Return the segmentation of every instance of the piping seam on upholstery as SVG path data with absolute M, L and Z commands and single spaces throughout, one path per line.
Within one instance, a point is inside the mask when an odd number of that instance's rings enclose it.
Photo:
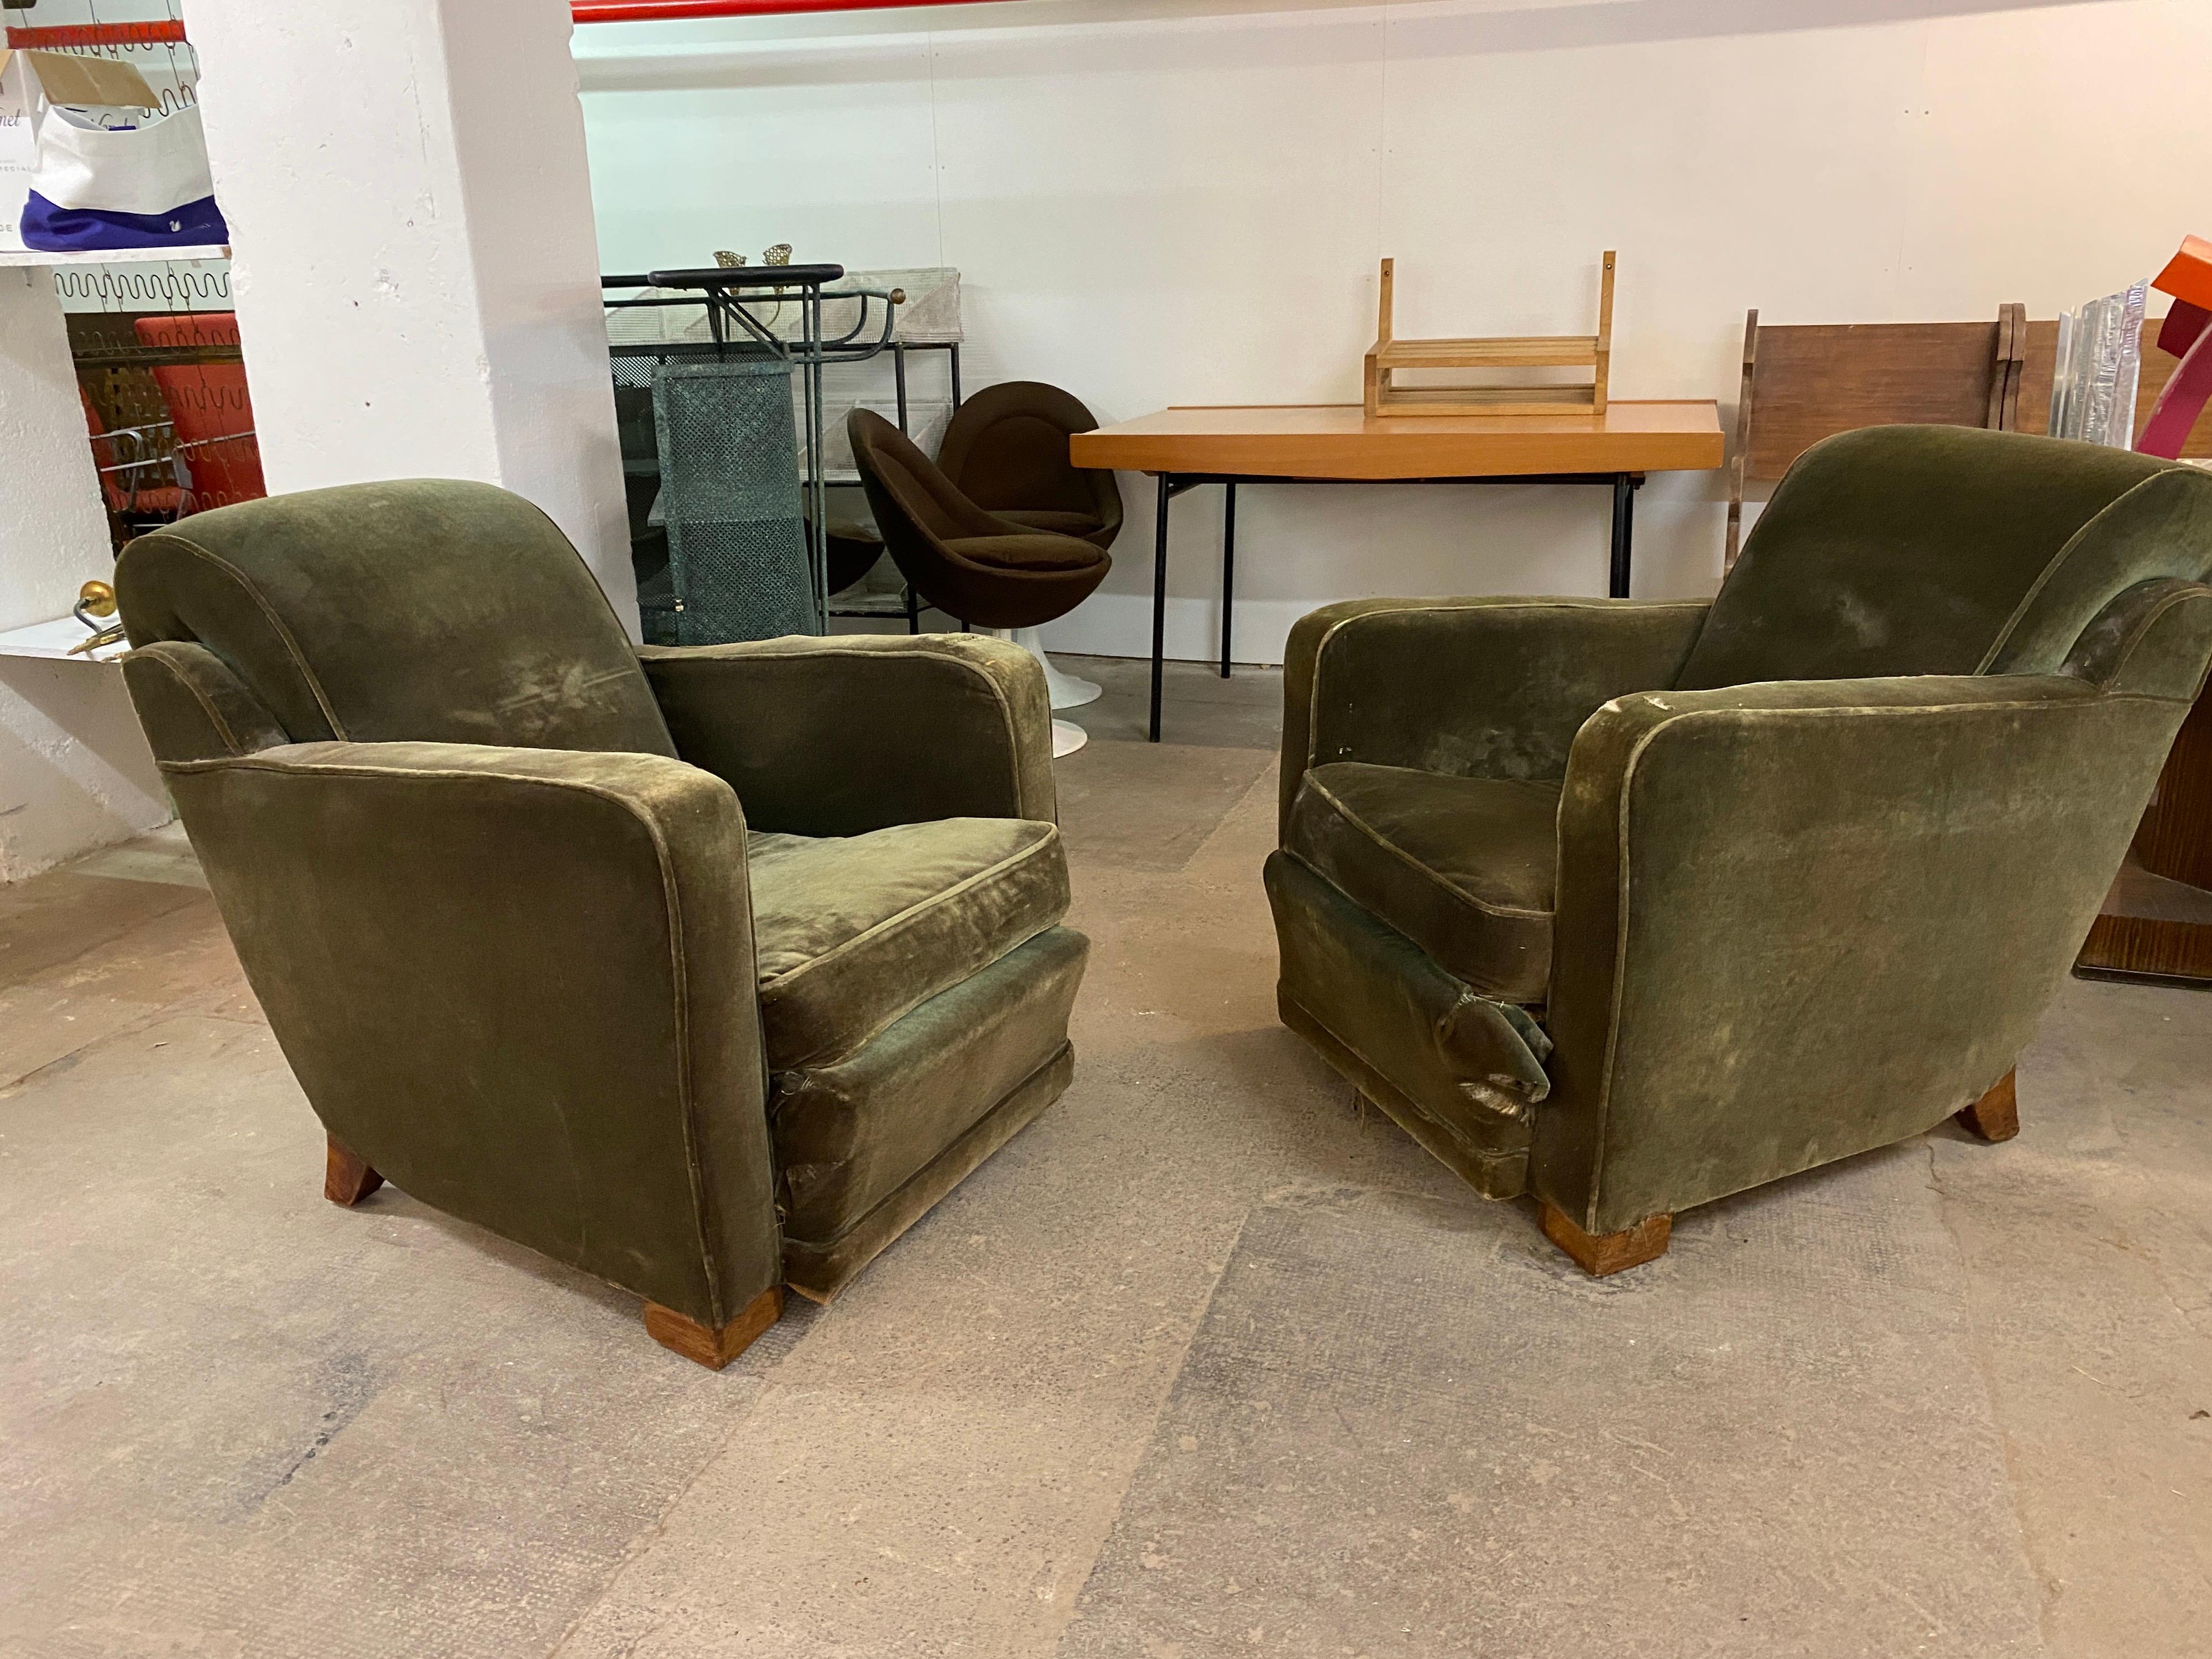
M 1364 834 L 1379 847 L 1450 894 L 1486 914 L 1504 918 L 1549 919 L 1554 912 L 1490 903 L 1455 884 L 1440 873 L 1431 869 L 1386 838 L 1351 810 L 1336 796 L 1309 773 L 1304 785 L 1330 802 L 1341 817 Z
M 170 530 L 156 533 L 161 538 L 173 542 L 228 574 L 255 603 L 285 647 L 338 740 L 350 740 L 316 675 L 313 672 L 292 633 L 259 589 L 234 566 L 186 537 Z
M 1554 599 L 1510 599 L 1474 596 L 1468 599 L 1381 605 L 1338 618 L 1322 634 L 1315 647 L 1313 683 L 1309 694 L 1307 750 L 1303 771 L 1310 772 L 1316 755 L 1323 656 L 1339 633 L 1352 624 L 1367 619 L 1432 613 L 1537 611 L 1608 613 L 1611 601 L 1592 599 L 1571 603 Z M 1670 610 L 1711 611 L 1709 601 L 1625 601 L 1640 613 Z
M 826 1241 L 787 1238 L 787 1243 L 805 1250 L 830 1251 L 903 1193 L 947 1154 L 953 1151 L 968 1134 L 988 1120 L 994 1112 L 1060 1060 L 1073 1048 L 1072 1039 L 1064 1037 L 1060 1046 L 1041 1064 L 1007 1091 L 961 1130 L 951 1142 L 919 1169 Z
M 489 780 L 497 782 L 533 784 L 588 795 L 612 804 L 642 825 L 653 848 L 662 889 L 664 916 L 670 946 L 677 1055 L 678 1114 L 693 1202 L 693 1220 L 715 1325 L 725 1323 L 719 1267 L 706 1234 L 703 1188 L 692 1076 L 690 1017 L 680 905 L 666 840 L 659 821 L 632 799 L 596 783 L 514 773 L 476 771 L 465 769 L 409 769 L 337 763 L 291 763 L 242 757 L 236 759 L 177 763 L 175 771 L 247 770 L 306 779 L 337 776 L 398 780 Z
M 2100 508 L 2081 525 L 2055 552 L 2011 613 L 1973 672 L 1978 674 L 1985 674 L 2008 641 L 2035 599 L 2064 565 L 2078 543 L 2100 519 L 2135 495 L 2173 471 L 2186 470 L 2179 462 L 2150 474 Z
M 156 655 L 152 659 L 159 663 L 165 671 L 196 700 L 233 757 L 242 757 L 246 752 L 226 720 L 216 706 L 196 684 L 164 658 Z
M 810 970 L 857 950 L 866 941 L 1006 871 L 1058 843 L 1060 836 L 1056 825 L 1048 825 L 1050 833 L 985 869 L 973 873 L 952 886 L 880 921 L 828 951 L 759 983 L 764 994 L 771 988 L 781 992 Z M 1038 820 L 1015 820 L 1018 822 L 1042 823 Z
M 1022 744 L 1011 700 L 995 676 L 981 665 L 965 659 L 958 652 L 930 647 L 916 647 L 902 643 L 898 647 L 840 648 L 810 647 L 802 651 L 734 653 L 724 656 L 683 655 L 640 659 L 646 665 L 682 665 L 690 663 L 803 661 L 811 657 L 906 659 L 949 665 L 982 680 L 999 708 L 1007 742 L 1007 759 L 1012 775 L 1010 793 L 1020 811 L 1012 815 L 1040 823 L 1047 820 L 1030 818 L 1023 787 Z
M 1632 919 L 1632 888 L 1629 842 L 1629 822 L 1635 775 L 1652 742 L 1672 727 L 1703 717 L 1755 714 L 1785 716 L 1879 713 L 1930 714 L 1990 710 L 2008 712 L 2073 708 L 2130 696 L 2085 690 L 2081 696 L 1988 702 L 1969 700 L 1927 704 L 1842 705 L 1806 709 L 1755 709 L 1715 708 L 1670 710 L 1637 738 L 1621 767 L 1616 821 L 1616 884 L 1618 908 L 1605 1047 L 1595 1127 L 1590 1186 L 1582 1224 L 1591 1225 L 1602 1188 L 1608 1121 L 1614 1085 L 1620 1010 L 1625 995 L 1625 961 Z

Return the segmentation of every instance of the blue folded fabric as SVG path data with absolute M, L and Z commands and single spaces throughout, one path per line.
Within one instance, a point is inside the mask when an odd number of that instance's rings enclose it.
M 227 224 L 212 194 L 162 214 L 147 215 L 59 207 L 33 190 L 21 217 L 20 232 L 25 247 L 38 252 L 76 252 L 227 245 L 230 238 Z

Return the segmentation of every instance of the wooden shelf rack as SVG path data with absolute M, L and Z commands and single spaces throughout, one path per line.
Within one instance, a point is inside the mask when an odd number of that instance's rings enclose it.
M 1596 333 L 1591 336 L 1460 337 L 1400 340 L 1394 335 L 1394 259 L 1381 260 L 1377 340 L 1364 359 L 1364 408 L 1369 417 L 1410 416 L 1603 415 L 1607 408 L 1616 255 L 1609 249 L 1601 257 L 1600 312 Z M 1393 380 L 1397 372 L 1416 370 L 1521 371 L 1576 368 L 1591 369 L 1593 378 L 1586 384 L 1524 379 L 1473 386 L 1399 386 Z

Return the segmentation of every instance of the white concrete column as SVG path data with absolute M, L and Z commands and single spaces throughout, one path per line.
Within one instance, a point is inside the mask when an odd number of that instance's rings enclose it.
M 501 483 L 544 507 L 578 545 L 634 634 L 637 618 L 599 290 L 598 254 L 568 0 L 186 0 L 185 20 L 202 64 L 201 99 L 216 190 L 234 235 L 233 290 L 265 471 L 272 492 L 398 477 L 461 477 Z
M 62 313 L 48 270 L 0 267 L 0 633 L 67 615 L 84 580 L 112 574 L 111 547 Z M 125 694 L 119 670 L 112 665 L 0 656 L 0 884 L 21 878 L 60 860 L 165 823 L 173 814 Z

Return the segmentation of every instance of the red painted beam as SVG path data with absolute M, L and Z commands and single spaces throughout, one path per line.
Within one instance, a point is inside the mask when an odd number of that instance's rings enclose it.
M 979 3 L 975 0 L 572 0 L 572 17 L 577 24 L 627 21 L 749 16 L 906 8 Z
M 6 45 L 12 48 L 27 50 L 185 44 L 185 38 L 183 23 L 174 20 L 151 21 L 80 25 L 11 26 L 6 29 Z

